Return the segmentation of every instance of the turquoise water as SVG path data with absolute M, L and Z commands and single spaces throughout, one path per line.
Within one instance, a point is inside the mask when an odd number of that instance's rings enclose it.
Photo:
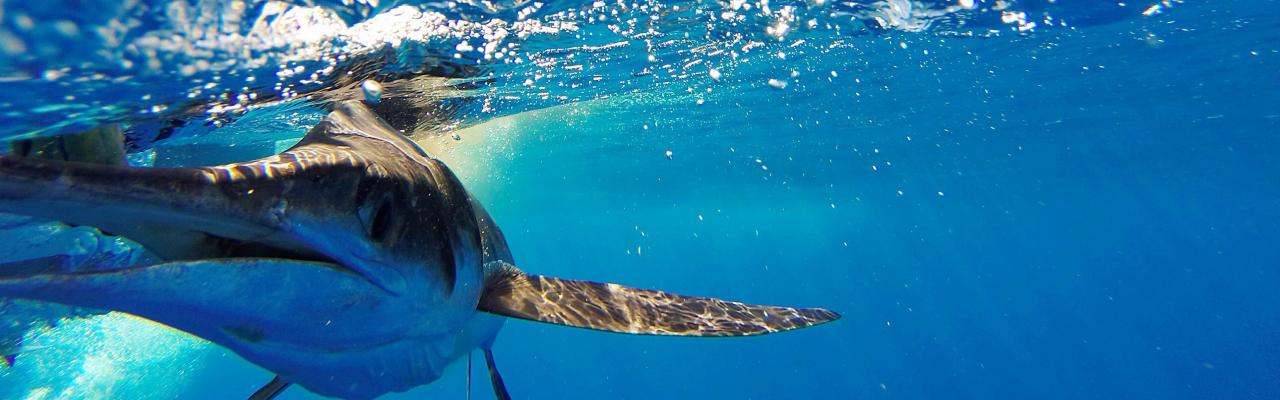
M 733 3 L 691 2 L 618 6 L 556 1 L 524 15 L 543 27 L 499 41 L 510 51 L 499 58 L 469 31 L 471 51 L 459 48 L 457 38 L 370 39 L 355 28 L 316 57 L 311 42 L 260 50 L 247 57 L 215 45 L 155 54 L 162 67 L 149 71 L 147 51 L 113 53 L 91 33 L 114 17 L 141 21 L 118 40 L 144 47 L 161 32 L 178 32 L 178 42 L 251 31 L 270 5 L 193 8 L 185 26 L 156 2 L 144 13 L 89 3 L 103 11 L 87 17 L 44 5 L 3 4 L 5 54 L 0 107 L 6 138 L 66 133 L 105 123 L 123 124 L 137 165 L 197 165 L 263 156 L 291 143 L 324 114 L 301 100 L 267 104 L 268 97 L 323 88 L 326 74 L 307 82 L 335 53 L 378 60 L 383 71 L 410 72 L 424 62 L 479 65 L 459 98 L 455 129 L 434 148 L 504 228 L 518 264 L 530 272 L 771 304 L 826 307 L 844 314 L 836 323 L 782 334 L 734 339 L 635 337 L 510 320 L 493 349 L 510 390 L 517 398 L 1061 398 L 1265 399 L 1280 397 L 1280 247 L 1280 156 L 1280 2 L 1261 1 L 1143 3 L 1081 2 L 978 2 L 971 11 L 950 2 L 851 4 L 786 3 L 735 11 L 744 19 L 723 18 Z M 59 320 L 77 311 L 0 299 L 5 337 L 22 337 L 25 348 L 12 368 L 0 369 L 0 398 L 241 398 L 271 378 L 271 374 L 203 341 L 121 314 Z M 0 233 L 5 261 L 41 259 L 88 268 L 146 263 L 150 257 L 130 243 L 92 231 L 10 216 Z M 517 21 L 527 6 L 402 5 L 437 12 L 447 21 Z M 466 364 L 461 362 L 431 385 L 386 398 L 463 398 L 466 394 Z M 324 5 L 351 26 L 404 11 L 393 4 Z M 482 363 L 476 363 L 472 397 L 490 398 Z M 250 112 L 235 108 L 238 93 L 262 98 Z M 79 35 L 66 35 L 58 20 L 74 20 Z M 316 398 L 295 387 L 280 398 Z M 790 21 L 787 33 L 775 36 L 778 21 Z

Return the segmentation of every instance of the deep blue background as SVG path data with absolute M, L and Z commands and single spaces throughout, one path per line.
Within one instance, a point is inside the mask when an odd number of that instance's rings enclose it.
M 768 337 L 733 340 L 664 339 L 601 334 L 519 322 L 509 324 L 496 349 L 512 391 L 531 398 L 1134 398 L 1275 398 L 1280 396 L 1280 277 L 1280 167 L 1276 144 L 1280 144 L 1280 30 L 1275 15 L 1251 16 L 1240 9 L 1197 5 L 1172 23 L 1145 19 L 1023 38 L 943 39 L 906 35 L 867 39 L 853 48 L 832 50 L 784 92 L 760 85 L 751 92 L 714 95 L 701 107 L 676 91 L 518 116 L 519 145 L 470 179 L 501 182 L 477 190 L 506 230 L 520 265 L 537 273 L 604 280 L 757 302 L 831 307 L 846 317 L 833 325 Z

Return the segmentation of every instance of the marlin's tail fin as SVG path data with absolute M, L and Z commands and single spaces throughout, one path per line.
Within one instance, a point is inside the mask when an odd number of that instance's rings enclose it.
M 479 304 L 480 310 L 500 315 L 561 325 L 622 333 L 689 336 L 749 336 L 802 328 L 836 320 L 840 317 L 836 312 L 818 308 L 799 308 L 753 305 L 711 298 L 685 296 L 606 283 L 567 280 L 528 274 L 511 268 L 492 277 Z

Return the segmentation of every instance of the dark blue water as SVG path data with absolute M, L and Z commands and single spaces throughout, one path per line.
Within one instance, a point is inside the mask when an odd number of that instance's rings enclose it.
M 484 194 L 507 227 L 520 262 L 528 268 L 601 279 L 625 276 L 637 284 L 764 301 L 821 304 L 843 311 L 845 319 L 829 327 L 742 341 L 652 340 L 513 323 L 497 346 L 500 353 L 536 353 L 505 362 L 548 373 L 525 384 L 540 398 L 580 390 L 582 397 L 777 398 L 1272 398 L 1280 389 L 1276 351 L 1279 250 L 1271 244 L 1280 232 L 1280 192 L 1275 152 L 1279 105 L 1274 20 L 1254 38 L 1229 20 L 1191 22 L 1174 30 L 1138 23 L 1093 28 L 1060 37 L 993 41 L 909 40 L 912 49 L 929 50 L 930 57 L 892 51 L 899 38 L 871 41 L 857 55 L 876 58 L 873 66 L 831 65 L 840 77 L 828 84 L 821 75 L 805 82 L 806 93 L 776 94 L 765 89 L 711 110 L 620 105 L 573 119 L 569 132 L 553 123 L 527 126 L 546 139 L 526 146 L 509 165 L 492 172 L 508 182 Z M 1164 41 L 1153 47 L 1136 34 L 1150 29 Z M 581 148 L 593 139 L 609 143 L 603 148 Z M 663 149 L 673 149 L 674 160 L 663 160 Z
M 520 267 L 538 274 L 612 282 L 758 303 L 827 307 L 845 315 L 836 323 L 782 334 L 734 339 L 635 337 L 511 320 L 499 337 L 494 351 L 511 393 L 520 398 L 803 398 L 1272 399 L 1280 396 L 1280 154 L 1280 3 L 1273 1 L 1181 2 L 1157 15 L 1141 16 L 1146 3 L 1122 13 L 1077 7 L 1079 27 L 982 38 L 895 30 L 844 36 L 821 33 L 794 48 L 783 43 L 738 59 L 723 79 L 632 76 L 624 56 L 555 75 L 546 92 L 567 98 L 495 101 L 501 109 L 460 131 L 461 141 L 442 155 L 503 227 Z M 108 332 L 71 348 L 38 349 L 29 353 L 39 364 L 0 371 L 0 397 L 236 398 L 246 395 L 271 376 L 226 351 L 163 333 L 167 357 L 147 362 L 147 345 L 106 346 L 143 326 L 115 315 L 90 332 Z M 172 145 L 171 157 L 208 155 L 220 144 L 253 142 L 258 124 L 245 124 L 195 145 Z M 457 364 L 438 383 L 389 398 L 462 398 L 466 392 L 466 366 Z M 287 138 L 315 122 L 315 111 L 282 108 L 259 111 Z M 523 93 L 528 66 L 497 67 L 497 92 Z M 89 369 L 87 361 L 60 372 L 54 356 L 76 359 L 102 357 L 134 360 Z M 58 328 L 89 326 L 76 322 L 26 335 L 57 347 Z M 474 398 L 490 397 L 482 363 L 475 366 Z M 315 398 L 296 388 L 281 398 Z M 789 82 L 782 90 L 767 85 L 770 77 Z

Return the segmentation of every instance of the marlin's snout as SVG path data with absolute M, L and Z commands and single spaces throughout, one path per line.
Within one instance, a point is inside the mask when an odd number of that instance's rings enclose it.
M 241 240 L 272 237 L 273 221 L 264 212 L 246 213 L 246 203 L 230 196 L 226 187 L 210 181 L 197 169 L 136 168 L 16 157 L 0 157 L 0 211 L 49 218 L 77 225 L 95 226 L 105 232 L 131 238 L 166 259 L 187 259 L 210 255 L 211 237 Z

